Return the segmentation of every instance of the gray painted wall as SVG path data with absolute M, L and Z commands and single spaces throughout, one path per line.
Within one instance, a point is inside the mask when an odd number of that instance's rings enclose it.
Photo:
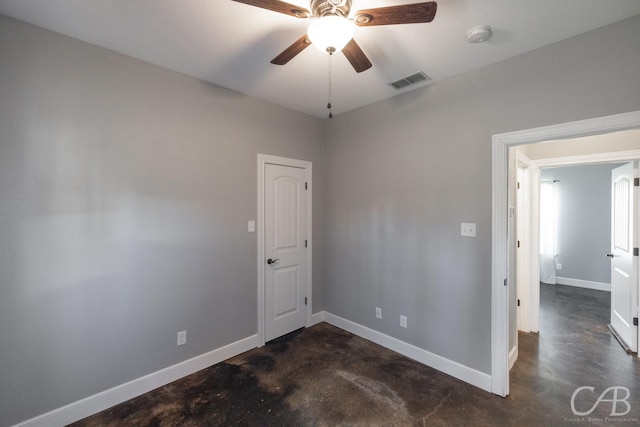
M 5 427 L 257 333 L 256 233 L 247 233 L 247 221 L 257 217 L 257 152 L 312 161 L 314 176 L 314 311 L 322 310 L 324 131 L 321 121 L 72 39 L 0 16 L 0 424 Z M 176 332 L 185 329 L 189 332 L 186 346 L 176 347 Z
M 631 111 L 640 109 L 640 56 L 638 52 L 640 32 L 639 16 L 415 91 L 338 116 L 328 123 L 326 166 L 326 243 L 325 307 L 330 312 L 372 328 L 478 370 L 490 374 L 491 308 L 491 139 L 494 134 Z M 477 222 L 477 238 L 460 238 L 460 222 Z M 399 328 L 400 314 L 408 316 L 408 329 Z M 374 306 L 383 308 L 384 319 L 375 320 Z M 515 315 L 509 326 L 515 337 Z M 478 49 L 488 49 L 492 46 L 479 44 Z
M 557 224 L 556 263 L 562 263 L 563 267 L 562 271 L 557 271 L 557 276 L 567 278 L 606 283 L 610 283 L 611 271 L 610 260 L 604 255 L 611 251 L 611 170 L 619 165 L 601 164 L 542 169 L 541 180 L 560 180 L 555 186 L 557 204 L 556 217 Z

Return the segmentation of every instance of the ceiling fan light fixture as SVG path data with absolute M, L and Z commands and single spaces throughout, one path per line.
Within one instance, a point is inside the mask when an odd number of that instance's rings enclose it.
M 352 22 L 345 18 L 340 16 L 330 15 L 332 16 L 324 16 L 314 21 L 308 28 L 308 36 L 313 45 L 324 52 L 328 52 L 341 51 L 349 41 L 353 38 L 354 32 L 354 26 Z

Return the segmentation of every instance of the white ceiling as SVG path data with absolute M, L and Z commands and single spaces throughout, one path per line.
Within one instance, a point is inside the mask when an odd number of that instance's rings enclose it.
M 310 46 L 285 66 L 270 65 L 270 60 L 305 33 L 310 22 L 228 0 L 0 0 L 0 13 L 100 46 L 317 117 L 327 117 L 328 71 L 328 55 Z M 355 38 L 373 64 L 371 69 L 357 75 L 342 54 L 333 57 L 333 109 L 334 115 L 393 96 L 421 85 L 399 91 L 390 87 L 389 83 L 422 70 L 436 82 L 635 15 L 640 14 L 640 0 L 439 0 L 437 15 L 432 23 L 357 28 Z M 481 24 L 491 25 L 494 33 L 489 42 L 473 45 L 466 42 L 468 29 Z M 360 9 L 418 2 L 414 0 L 353 0 L 352 13 Z M 308 0 L 289 0 L 288 2 L 309 8 Z

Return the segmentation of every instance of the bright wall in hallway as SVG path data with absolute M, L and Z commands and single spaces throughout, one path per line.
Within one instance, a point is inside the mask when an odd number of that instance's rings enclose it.
M 549 168 L 541 169 L 541 179 L 548 181 L 558 180 L 554 186 L 556 201 L 555 217 L 556 221 L 556 264 L 562 264 L 562 270 L 555 271 L 558 277 L 610 284 L 611 276 L 611 268 L 610 259 L 605 256 L 611 250 L 611 170 L 618 165 L 604 164 Z

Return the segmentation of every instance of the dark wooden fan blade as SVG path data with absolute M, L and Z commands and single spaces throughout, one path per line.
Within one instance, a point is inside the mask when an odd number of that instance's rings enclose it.
M 282 1 L 276 0 L 232 0 L 234 1 L 245 4 L 258 7 L 277 12 L 296 17 L 303 18 L 307 18 L 312 15 L 309 11 L 296 5 L 290 4 Z
M 371 63 L 365 54 L 360 47 L 355 41 L 354 39 L 351 39 L 349 43 L 343 48 L 342 52 L 358 74 L 372 67 Z
M 306 48 L 311 45 L 311 43 L 306 34 L 298 39 L 275 58 L 271 62 L 272 64 L 279 65 L 283 65 L 287 63 Z
M 431 2 L 419 3 L 402 5 L 360 10 L 354 15 L 354 22 L 359 26 L 373 26 L 399 24 L 422 23 L 430 22 L 434 19 L 437 8 L 437 3 L 433 1 Z

